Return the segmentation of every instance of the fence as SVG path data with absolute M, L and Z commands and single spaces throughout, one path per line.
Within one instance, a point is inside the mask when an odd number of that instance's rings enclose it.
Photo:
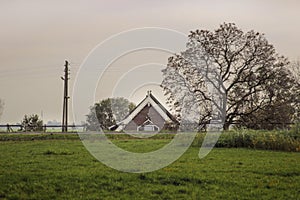
M 24 126 L 20 124 L 8 124 L 4 125 L 0 125 L 0 132 L 6 132 L 10 133 L 17 132 L 29 132 L 33 130 L 33 131 L 52 132 L 61 132 L 63 127 L 65 127 L 66 126 L 58 125 L 43 125 L 42 127 L 30 126 Z M 69 132 L 82 132 L 86 131 L 86 125 L 68 125 Z
M 6 132 L 10 133 L 17 132 L 33 132 L 31 131 L 40 132 L 62 132 L 62 128 L 65 126 L 59 125 L 43 125 L 42 127 L 30 126 L 26 126 L 26 127 L 20 124 L 13 124 L 15 125 L 9 124 L 5 124 L 7 125 L 0 125 L 0 132 Z M 295 123 L 261 123 L 264 125 L 268 125 L 272 128 L 271 129 L 261 128 L 263 130 L 280 129 L 288 129 L 293 125 L 295 125 Z M 187 130 L 197 130 L 197 128 L 205 129 L 206 130 L 208 123 L 194 124 L 185 123 L 181 124 L 181 128 L 187 128 Z M 83 132 L 87 131 L 87 125 L 68 125 L 68 132 Z M 241 125 L 237 123 L 232 123 L 231 126 L 239 127 Z M 251 130 L 251 127 L 247 127 L 250 128 Z

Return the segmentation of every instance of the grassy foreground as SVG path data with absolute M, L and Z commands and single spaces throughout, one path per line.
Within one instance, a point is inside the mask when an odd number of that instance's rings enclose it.
M 201 160 L 198 157 L 199 148 L 191 147 L 181 158 L 171 165 L 155 172 L 143 174 L 132 174 L 120 172 L 105 166 L 91 156 L 84 147 L 76 135 L 68 136 L 64 135 L 54 136 L 45 135 L 31 136 L 6 136 L 0 143 L 0 199 L 300 199 L 300 153 L 254 150 L 238 148 L 227 149 L 223 148 L 215 148 L 208 156 Z M 115 143 L 126 149 L 138 152 L 154 150 L 162 146 L 171 139 L 167 137 L 143 140 L 120 137 L 113 139 Z

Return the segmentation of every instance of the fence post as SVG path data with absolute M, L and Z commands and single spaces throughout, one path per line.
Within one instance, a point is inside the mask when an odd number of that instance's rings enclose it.
M 47 128 L 46 124 L 44 124 L 43 129 L 44 134 L 45 133 Z
M 8 134 L 9 132 L 13 132 L 13 130 L 9 124 L 7 122 L 7 130 Z

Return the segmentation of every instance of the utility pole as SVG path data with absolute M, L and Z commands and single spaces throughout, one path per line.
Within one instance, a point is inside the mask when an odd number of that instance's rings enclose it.
M 69 97 L 68 94 L 68 90 L 69 72 L 69 65 L 68 61 L 65 61 L 64 77 L 61 77 L 61 78 L 64 82 L 64 89 L 63 106 L 63 110 L 62 127 L 62 132 L 67 132 L 68 130 L 68 101 Z

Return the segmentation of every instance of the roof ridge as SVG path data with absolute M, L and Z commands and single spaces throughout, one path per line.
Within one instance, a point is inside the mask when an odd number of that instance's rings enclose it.
M 165 108 L 151 92 L 152 91 L 147 91 L 147 94 L 145 98 L 130 112 L 124 117 L 122 121 L 118 122 L 117 121 L 117 125 L 125 124 L 128 117 L 138 109 L 141 105 L 142 104 L 149 98 L 152 100 L 152 103 L 151 102 L 150 100 L 148 100 L 152 107 L 156 106 L 151 104 L 154 104 L 153 103 L 153 101 L 169 119 L 178 124 L 179 124 L 178 120 Z M 134 115 L 132 119 L 137 115 L 140 111 L 135 115 Z M 143 109 L 142 107 L 141 110 Z

